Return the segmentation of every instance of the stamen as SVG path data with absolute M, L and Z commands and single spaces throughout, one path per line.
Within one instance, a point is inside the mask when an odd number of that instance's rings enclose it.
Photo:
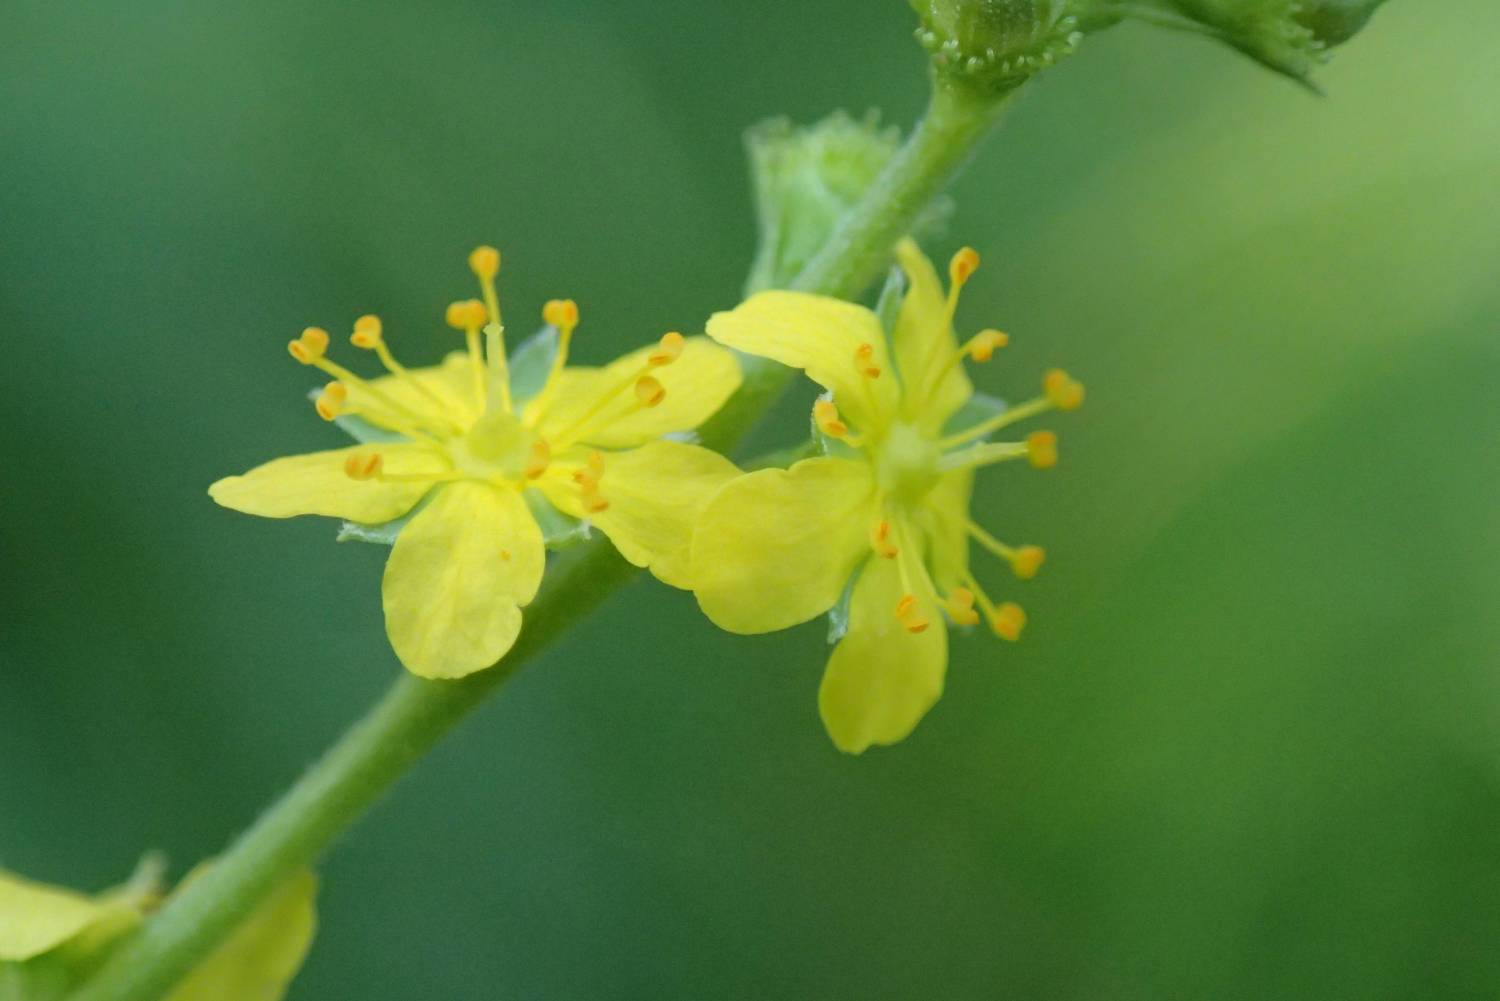
M 455 301 L 446 308 L 445 320 L 450 327 L 465 331 L 467 347 L 473 376 L 473 384 L 476 401 L 481 410 L 485 407 L 487 398 L 484 360 L 479 341 L 479 330 L 485 323 L 486 312 L 484 304 L 476 300 Z
M 847 423 L 843 421 L 837 407 L 831 400 L 821 399 L 815 402 L 812 415 L 814 422 L 821 433 L 827 437 L 845 442 L 851 445 L 857 445 L 861 439 L 857 436 L 851 434 Z
M 350 341 L 357 347 L 375 351 L 385 368 L 415 392 L 423 397 L 441 411 L 447 411 L 451 405 L 422 383 L 397 361 L 383 339 L 383 326 L 378 316 L 368 314 L 356 319 Z
M 950 619 L 957 625 L 970 626 L 979 623 L 979 616 L 974 607 L 975 596 L 973 592 L 963 587 L 956 587 L 950 593 L 944 603 L 944 608 Z
M 1030 454 L 1027 443 L 1015 442 L 1000 442 L 979 444 L 942 455 L 937 464 L 940 474 L 967 468 L 976 468 L 1002 462 L 1026 457 Z
M 991 360 L 996 350 L 1006 347 L 1010 341 L 1008 335 L 1001 331 L 993 329 L 987 329 L 981 331 L 969 340 L 965 346 L 968 356 L 977 363 L 986 363 Z
M 856 367 L 865 378 L 872 379 L 879 378 L 882 373 L 881 367 L 873 363 L 874 353 L 874 345 L 865 341 L 857 346 L 854 357 Z
M 1045 374 L 1043 382 L 1043 390 L 1046 397 L 1058 410 L 1068 411 L 1076 409 L 1083 403 L 1085 394 L 1084 385 L 1071 378 L 1064 370 L 1054 368 Z
M 347 457 L 344 464 L 344 471 L 348 477 L 357 481 L 364 481 L 372 479 L 379 475 L 383 468 L 383 458 L 379 452 L 356 452 Z
M 312 365 L 325 356 L 329 343 L 329 336 L 326 330 L 316 327 L 307 327 L 299 337 L 288 343 L 288 350 L 292 357 L 303 365 Z
M 470 253 L 469 264 L 480 283 L 489 322 L 483 325 L 489 365 L 489 401 L 498 400 L 505 411 L 512 411 L 507 355 L 504 340 L 504 328 L 495 281 L 501 267 L 501 256 L 498 250 L 489 246 L 480 246 Z
M 539 412 L 545 410 L 556 383 L 567 364 L 572 335 L 579 321 L 579 312 L 576 303 L 570 299 L 555 299 L 547 301 L 542 310 L 542 317 L 545 323 L 557 329 L 559 336 L 557 350 L 543 386 L 533 399 L 532 404 Z
M 1054 403 L 1044 395 L 1007 409 L 979 423 L 940 440 L 940 447 L 947 449 L 984 437 L 1006 427 L 1053 409 Z
M 1041 469 L 1053 468 L 1058 461 L 1057 444 L 1057 435 L 1050 431 L 1037 431 L 1029 435 L 1026 442 L 1027 455 L 1030 463 L 1034 468 Z
M 972 247 L 962 247 L 950 260 L 949 270 L 950 284 L 946 304 L 946 315 L 950 327 L 954 316 L 960 291 L 962 287 L 972 276 L 980 265 L 980 256 Z
M 871 549 L 879 556 L 888 559 L 896 559 L 901 551 L 890 541 L 892 529 L 890 521 L 886 520 L 881 520 L 872 527 L 870 538 Z
M 662 336 L 655 351 L 648 356 L 648 364 L 652 367 L 660 367 L 669 364 L 677 359 L 681 355 L 685 345 L 685 339 L 680 332 L 668 332 Z
M 655 378 L 649 375 L 644 375 L 635 381 L 634 388 L 635 396 L 641 405 L 647 408 L 655 407 L 663 401 L 666 395 L 665 387 Z
M 526 479 L 533 480 L 537 479 L 545 473 L 551 461 L 551 450 L 546 441 L 541 439 L 535 439 L 529 449 L 527 462 L 523 469 L 523 474 Z
M 895 618 L 909 633 L 916 634 L 923 632 L 930 626 L 930 622 L 921 612 L 918 606 L 916 596 L 908 592 L 899 599 L 894 611 Z
M 599 488 L 605 469 L 604 455 L 598 451 L 592 451 L 587 457 L 585 466 L 575 471 L 572 477 L 579 487 L 581 501 L 585 511 L 592 514 L 600 513 L 609 507 L 609 503 L 600 493 Z
M 970 519 L 967 523 L 967 531 L 981 546 L 1008 563 L 1017 578 L 1025 580 L 1034 578 L 1045 560 L 1045 550 L 1036 545 L 1025 545 L 1013 548 L 1003 543 Z
M 342 413 L 347 404 L 347 388 L 341 382 L 335 381 L 326 385 L 320 393 L 315 402 L 315 409 L 319 416 L 326 421 L 333 421 Z
M 990 626 L 997 636 L 1010 642 L 1018 641 L 1028 619 L 1022 607 L 1012 602 L 1005 602 L 998 607 L 990 617 Z

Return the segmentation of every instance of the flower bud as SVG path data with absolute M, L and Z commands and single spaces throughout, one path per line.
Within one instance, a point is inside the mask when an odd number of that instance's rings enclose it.
M 1072 0 L 908 0 L 923 21 L 916 37 L 932 56 L 934 66 L 941 72 L 993 90 L 1008 90 L 1075 49 L 1082 36 Z

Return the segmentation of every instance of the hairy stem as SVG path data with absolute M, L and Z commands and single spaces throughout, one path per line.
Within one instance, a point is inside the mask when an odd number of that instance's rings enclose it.
M 199 878 L 176 893 L 70 1001 L 155 1001 L 209 953 L 287 872 L 314 860 L 445 734 L 522 666 L 635 574 L 602 539 L 560 554 L 548 569 L 542 590 L 526 611 L 526 625 L 516 645 L 498 666 L 458 681 L 425 681 L 403 673 L 375 707 L 349 731 Z M 938 86 L 924 118 L 872 186 L 793 283 L 797 289 L 848 298 L 860 293 L 887 263 L 893 244 L 962 168 L 1006 100 Z M 791 371 L 759 359 L 747 359 L 744 387 L 701 432 L 706 445 L 728 452 L 734 448 L 788 382 Z

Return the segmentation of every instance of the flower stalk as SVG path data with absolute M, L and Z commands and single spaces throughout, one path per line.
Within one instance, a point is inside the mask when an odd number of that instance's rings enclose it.
M 403 673 L 372 710 L 357 723 L 199 878 L 171 898 L 69 1001 L 155 1001 L 216 945 L 286 873 L 317 858 L 448 731 L 501 687 L 518 668 L 542 651 L 635 574 L 607 543 L 595 541 L 557 555 L 527 613 L 526 627 L 500 664 L 456 681 L 428 681 Z M 792 283 L 795 289 L 846 298 L 860 293 L 888 263 L 894 244 L 965 166 L 1015 92 L 975 89 L 937 75 L 926 114 L 877 179 Z M 730 453 L 789 382 L 794 371 L 759 358 L 746 358 L 743 386 L 701 433 L 704 445 Z

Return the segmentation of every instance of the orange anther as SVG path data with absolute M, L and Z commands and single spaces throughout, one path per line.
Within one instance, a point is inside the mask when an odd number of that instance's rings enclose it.
M 326 421 L 332 421 L 342 412 L 347 400 L 347 389 L 341 382 L 332 382 L 325 386 L 315 401 L 315 411 Z
M 382 323 L 377 315 L 368 314 L 358 318 L 355 322 L 350 342 L 359 348 L 372 349 L 381 342 L 383 331 Z
M 922 615 L 914 595 L 906 594 L 898 602 L 894 611 L 895 619 L 909 632 L 915 634 L 925 631 L 929 627 L 930 623 L 926 617 Z
M 855 365 L 862 375 L 871 379 L 878 378 L 881 374 L 881 368 L 873 362 L 875 350 L 873 344 L 866 342 L 860 344 L 855 350 Z
M 451 303 L 447 308 L 445 316 L 447 324 L 455 329 L 466 330 L 477 330 L 484 326 L 488 318 L 487 309 L 481 301 L 469 299 Z
M 489 246 L 480 246 L 470 253 L 468 260 L 469 266 L 476 276 L 482 280 L 492 279 L 498 274 L 501 264 L 501 256 L 498 250 Z
M 825 436 L 837 439 L 843 439 L 850 433 L 847 425 L 841 418 L 836 405 L 829 400 L 817 400 L 813 408 L 813 419 L 818 428 Z
M 1024 580 L 1034 578 L 1045 560 L 1045 550 L 1038 546 L 1032 545 L 1025 545 L 1016 549 L 1011 559 L 1012 570 L 1016 577 Z
M 350 478 L 359 481 L 371 480 L 380 474 L 383 466 L 383 459 L 380 453 L 376 452 L 362 453 L 357 452 L 347 457 L 344 464 L 344 471 Z
M 1077 409 L 1083 402 L 1085 393 L 1084 386 L 1070 377 L 1066 372 L 1060 369 L 1053 369 L 1046 373 L 1043 380 L 1043 393 L 1055 408 L 1066 411 Z
M 984 363 L 990 361 L 995 351 L 1008 345 L 1009 341 L 1008 335 L 1001 331 L 992 329 L 987 329 L 976 335 L 971 340 L 968 346 L 968 352 L 971 359 L 979 363 Z
M 963 587 L 956 587 L 949 595 L 945 602 L 945 609 L 950 618 L 955 624 L 968 626 L 978 623 L 980 617 L 974 608 L 975 597 L 972 591 Z
M 656 406 L 662 402 L 666 395 L 665 387 L 654 377 L 646 375 L 640 377 L 635 384 L 634 389 L 637 399 L 643 406 L 648 408 Z
M 1058 458 L 1056 433 L 1049 431 L 1038 431 L 1030 434 L 1026 441 L 1028 459 L 1033 468 L 1044 469 L 1052 468 L 1057 462 Z
M 550 464 L 552 455 L 550 447 L 544 439 L 535 439 L 528 450 L 528 460 L 523 469 L 523 474 L 525 478 L 534 480 L 543 475 Z
M 329 336 L 325 329 L 315 327 L 307 327 L 299 337 L 288 344 L 288 350 L 294 359 L 305 365 L 314 363 L 325 355 L 329 344 Z
M 951 258 L 949 270 L 952 283 L 956 286 L 961 286 L 976 272 L 980 264 L 980 256 L 977 251 L 970 247 L 963 247 Z
M 899 554 L 899 550 L 889 539 L 892 527 L 888 520 L 881 520 L 872 527 L 870 538 L 872 550 L 879 556 L 889 559 L 895 559 Z
M 1008 641 L 1014 642 L 1018 640 L 1027 620 L 1025 612 L 1018 604 L 1007 602 L 1000 605 L 995 611 L 991 619 L 990 624 L 996 635 Z
M 657 347 L 648 357 L 648 364 L 654 367 L 664 366 L 674 361 L 681 355 L 685 345 L 685 340 L 682 334 L 677 332 L 668 332 L 661 337 Z
M 544 306 L 542 313 L 544 322 L 561 330 L 571 331 L 578 324 L 579 314 L 577 304 L 572 299 L 556 299 L 548 301 Z

